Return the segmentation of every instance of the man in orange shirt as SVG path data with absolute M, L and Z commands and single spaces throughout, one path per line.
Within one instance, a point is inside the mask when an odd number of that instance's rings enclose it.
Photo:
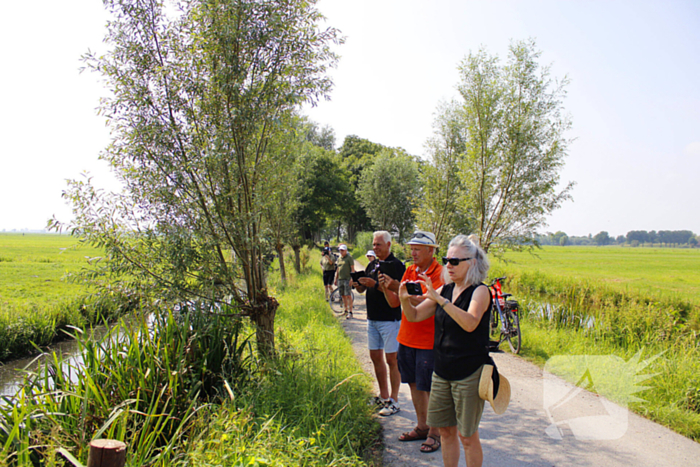
M 400 328 L 397 338 L 399 343 L 398 360 L 401 382 L 409 384 L 417 418 L 417 426 L 409 432 L 403 434 L 399 437 L 399 441 L 426 440 L 420 447 L 421 452 L 433 452 L 440 448 L 439 430 L 428 426 L 426 422 L 431 381 L 433 369 L 434 323 L 433 317 L 423 321 L 413 323 L 402 317 Z M 419 273 L 429 276 L 435 289 L 443 286 L 442 267 L 433 256 L 437 246 L 433 232 L 416 231 L 408 243 L 410 246 L 413 263 L 404 273 L 402 281 L 417 281 Z M 393 280 L 387 285 L 389 289 L 398 292 L 399 281 Z M 422 296 L 412 296 L 411 301 L 415 306 L 423 300 Z M 423 294 L 427 290 L 423 287 Z

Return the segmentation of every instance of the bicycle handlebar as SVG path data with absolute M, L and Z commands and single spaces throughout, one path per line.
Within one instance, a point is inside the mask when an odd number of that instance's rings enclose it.
M 508 277 L 506 276 L 502 276 L 504 277 L 499 277 L 492 280 L 491 286 L 495 285 L 498 282 L 503 281 Z

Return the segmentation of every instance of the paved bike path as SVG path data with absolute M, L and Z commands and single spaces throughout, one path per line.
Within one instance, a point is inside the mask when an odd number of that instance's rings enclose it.
M 547 432 L 551 433 L 552 420 L 545 411 L 543 401 L 545 375 L 549 384 L 555 383 L 570 386 L 562 380 L 545 373 L 539 367 L 511 354 L 493 354 L 500 371 L 508 377 L 512 387 L 511 403 L 506 413 L 499 416 L 486 404 L 480 428 L 484 457 L 484 466 L 512 467 L 519 466 L 543 467 L 548 466 L 700 466 L 700 444 L 681 436 L 662 426 L 629 412 L 599 396 L 584 390 L 560 408 L 554 421 L 599 416 L 600 422 L 593 427 L 599 427 L 601 436 L 593 436 L 599 438 L 612 428 L 605 416 L 616 407 L 626 415 L 626 428 L 621 438 L 611 440 L 581 439 L 565 424 L 560 425 L 562 439 L 553 439 Z M 416 466 L 443 466 L 441 452 L 427 454 L 419 452 L 420 442 L 399 442 L 397 436 L 415 426 L 416 420 L 408 386 L 402 383 L 399 398 L 401 411 L 390 417 L 378 417 L 384 430 L 385 442 L 384 464 L 391 467 Z M 354 318 L 350 320 L 339 318 L 348 336 L 352 339 L 355 352 L 365 371 L 374 375 L 367 348 L 365 296 L 355 293 Z M 463 454 L 459 466 L 466 466 Z

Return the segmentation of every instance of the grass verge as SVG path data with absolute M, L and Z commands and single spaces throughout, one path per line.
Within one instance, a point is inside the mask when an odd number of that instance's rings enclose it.
M 315 256 L 311 262 L 313 270 L 301 275 L 291 275 L 283 287 L 276 274 L 272 276 L 271 287 L 280 304 L 276 319 L 276 335 L 279 357 L 273 366 L 265 369 L 255 383 L 234 396 L 232 402 L 225 405 L 223 413 L 217 415 L 209 429 L 193 441 L 187 456 L 187 464 L 202 466 L 235 465 L 283 466 L 294 465 L 317 466 L 353 466 L 376 465 L 375 449 L 380 428 L 367 401 L 371 394 L 371 380 L 362 370 L 354 355 L 351 344 L 340 325 L 329 310 L 320 281 L 321 274 Z

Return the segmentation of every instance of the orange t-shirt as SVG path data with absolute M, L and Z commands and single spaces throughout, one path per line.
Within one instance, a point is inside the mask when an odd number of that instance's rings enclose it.
M 420 322 L 409 322 L 402 313 L 402 318 L 399 332 L 397 338 L 398 342 L 405 346 L 418 349 L 433 349 L 434 343 L 434 316 Z M 436 290 L 443 285 L 442 276 L 442 267 L 433 257 L 433 261 L 426 272 Z M 419 279 L 415 263 L 405 271 L 402 281 L 415 281 Z M 428 290 L 422 285 L 424 294 Z

